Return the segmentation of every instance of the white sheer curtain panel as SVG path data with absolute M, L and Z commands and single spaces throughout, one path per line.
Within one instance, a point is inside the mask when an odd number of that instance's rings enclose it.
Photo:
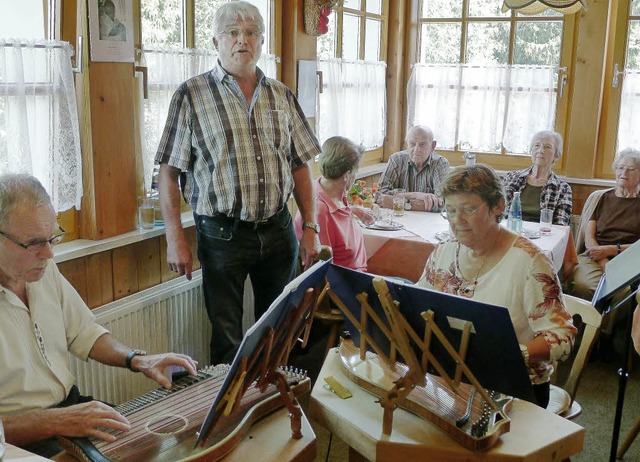
M 144 100 L 142 115 L 144 119 L 141 123 L 143 150 L 143 163 L 145 183 L 145 189 L 149 191 L 156 152 L 164 128 L 171 99 L 175 91 L 181 83 L 194 76 L 204 73 L 213 68 L 217 58 L 217 53 L 210 50 L 165 48 L 161 49 L 142 49 L 140 55 L 140 63 L 148 67 L 148 99 Z M 276 55 L 262 54 L 257 66 L 269 77 L 276 78 Z
M 386 124 L 386 91 L 385 76 L 386 62 L 350 61 L 334 59 L 319 59 L 318 64 L 318 70 L 322 72 L 323 89 L 319 95 L 317 129 L 319 139 L 321 143 L 330 137 L 338 135 L 346 137 L 368 149 L 383 146 Z
M 640 117 L 640 70 L 626 70 L 623 79 L 619 120 L 617 151 L 628 148 L 640 149 L 640 131 L 638 131 L 636 124 Z
M 73 207 L 80 208 L 82 193 L 82 172 L 78 117 L 71 58 L 73 51 L 68 43 L 52 41 L 34 41 L 0 40 L 0 173 L 28 173 L 38 178 L 47 190 L 57 211 L 63 211 Z
M 538 130 L 554 128 L 556 109 L 556 82 L 558 69 L 550 66 L 490 66 L 434 64 L 415 64 L 412 70 L 407 88 L 408 106 L 408 127 L 418 124 L 428 125 L 433 129 L 439 147 L 443 149 L 458 149 L 500 153 L 503 146 L 509 153 L 527 153 L 531 136 Z

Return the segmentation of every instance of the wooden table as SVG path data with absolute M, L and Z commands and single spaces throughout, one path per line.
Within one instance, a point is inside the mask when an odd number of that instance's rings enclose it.
M 375 397 L 357 386 L 344 375 L 339 366 L 340 359 L 335 348 L 329 352 L 312 392 L 309 403 L 309 416 L 348 444 L 350 448 L 350 461 L 367 460 L 388 462 L 397 461 L 404 462 L 421 460 L 448 461 L 497 461 L 550 462 L 563 460 L 581 451 L 584 443 L 584 429 L 578 425 L 526 401 L 515 400 L 509 415 L 511 419 L 511 430 L 502 436 L 500 442 L 487 452 L 473 452 L 460 445 L 433 424 L 402 409 L 395 409 L 392 434 L 388 436 L 382 435 L 382 422 L 383 410 Z M 324 387 L 326 376 L 333 376 L 349 389 L 353 397 L 343 400 Z
M 264 461 L 285 462 L 289 461 L 298 462 L 310 462 L 316 458 L 317 444 L 316 437 L 305 415 L 302 415 L 302 439 L 296 440 L 291 438 L 291 430 L 288 410 L 284 407 L 262 419 L 252 426 L 249 433 L 239 445 L 229 454 L 220 460 L 226 462 Z M 36 462 L 49 460 L 30 453 L 14 446 L 9 445 L 5 457 L 5 462 Z M 76 458 L 69 453 L 63 452 L 52 459 L 59 462 L 77 462 Z
M 393 221 L 403 225 L 403 229 L 396 231 L 385 231 L 363 228 L 365 243 L 368 259 L 368 272 L 381 275 L 403 277 L 412 281 L 416 282 L 422 273 L 427 259 L 439 241 L 435 234 L 449 231 L 449 222 L 438 213 L 408 211 L 401 217 L 393 217 Z M 559 273 L 564 271 L 563 267 L 571 261 L 577 262 L 577 258 L 570 227 L 566 226 L 553 225 L 551 234 L 531 241 L 549 256 L 553 263 L 555 270 Z M 538 230 L 539 223 L 523 222 L 523 229 L 532 230 Z

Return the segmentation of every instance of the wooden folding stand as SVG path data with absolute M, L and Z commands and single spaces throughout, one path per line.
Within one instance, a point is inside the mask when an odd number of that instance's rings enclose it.
M 427 457 L 431 460 L 560 461 L 580 451 L 583 444 L 584 432 L 582 428 L 523 399 L 534 399 L 531 386 L 509 315 L 505 309 L 333 266 L 326 272 L 330 287 L 326 293 L 344 315 L 352 337 L 345 340 L 328 355 L 312 392 L 309 407 L 310 416 L 350 446 L 350 460 L 359 460 L 358 453 L 369 460 L 392 461 L 418 460 Z M 353 397 L 344 400 L 321 385 L 324 380 L 347 388 Z M 380 406 L 372 406 L 372 394 L 377 396 Z M 348 386 L 351 380 L 360 387 Z

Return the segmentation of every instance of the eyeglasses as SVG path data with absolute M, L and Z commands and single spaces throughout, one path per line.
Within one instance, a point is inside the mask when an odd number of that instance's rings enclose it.
M 420 142 L 410 141 L 406 144 L 411 148 L 417 147 L 423 149 L 421 148 L 426 148 L 431 146 L 432 142 L 422 141 Z
M 617 168 L 616 166 L 616 171 L 627 171 L 632 173 L 636 171 L 636 168 L 631 166 L 618 166 Z
M 480 206 L 474 208 L 468 207 L 457 210 L 445 207 L 444 212 L 446 214 L 445 218 L 449 220 L 453 220 L 460 216 L 466 219 L 471 217 L 481 208 L 483 204 L 478 205 Z
M 262 32 L 257 29 L 247 29 L 243 30 L 237 29 L 228 29 L 223 31 L 219 32 L 219 35 L 224 35 L 233 40 L 236 40 L 241 34 L 247 39 L 255 39 L 261 36 Z
M 33 254 L 37 254 L 45 247 L 47 243 L 51 245 L 55 245 L 61 241 L 66 232 L 62 227 L 59 227 L 59 233 L 48 239 L 44 240 L 39 240 L 32 242 L 28 244 L 24 244 L 13 237 L 4 232 L 0 231 L 0 234 L 22 248 Z

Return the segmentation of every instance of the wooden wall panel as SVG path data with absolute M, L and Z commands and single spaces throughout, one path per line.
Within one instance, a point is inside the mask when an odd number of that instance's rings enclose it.
M 62 262 L 57 265 L 61 273 L 77 291 L 83 300 L 87 303 L 87 292 L 86 269 L 84 259 L 79 259 L 65 262 Z
M 610 187 L 602 186 L 591 185 L 575 184 L 570 184 L 572 189 L 572 196 L 573 208 L 572 213 L 575 215 L 581 215 L 584 204 L 588 196 L 594 191 L 602 189 L 607 189 Z
M 160 240 L 165 238 L 162 236 L 140 242 L 136 246 L 138 257 L 137 263 L 138 281 L 138 292 L 161 283 L 161 267 Z
M 401 0 L 390 0 L 388 22 L 387 65 L 387 76 L 386 80 L 387 94 L 387 119 L 386 136 L 383 148 L 383 161 L 387 161 L 391 154 L 401 149 L 404 141 L 406 121 L 405 95 L 406 91 L 405 81 L 407 77 L 404 72 L 408 70 L 407 55 L 407 41 L 415 36 L 415 26 L 407 27 L 408 11 L 408 2 Z
M 112 251 L 105 251 L 85 257 L 86 265 L 87 295 L 87 304 L 92 308 L 98 307 L 114 300 L 113 276 Z
M 604 56 L 607 34 L 607 21 L 609 5 L 609 0 L 590 0 L 588 10 L 579 12 L 577 39 L 574 68 L 572 76 L 573 84 L 569 87 L 573 96 L 570 111 L 571 116 L 564 147 L 566 154 L 565 164 L 567 176 L 578 178 L 593 178 L 594 174 L 599 123 L 602 104 L 602 94 L 604 70 Z
M 95 216 L 83 216 L 83 220 L 93 220 L 96 226 L 82 226 L 87 230 L 95 230 L 95 235 L 85 237 L 98 240 L 132 231 L 135 227 L 135 218 L 137 209 L 134 140 L 134 92 L 133 65 L 129 63 L 112 63 L 90 62 L 89 66 L 92 149 L 92 181 L 84 188 L 89 188 L 94 201 Z
M 157 284 L 161 283 L 160 272 L 160 265 L 159 244 L 156 239 L 150 239 L 113 250 L 113 266 L 114 298 L 117 300 Z

